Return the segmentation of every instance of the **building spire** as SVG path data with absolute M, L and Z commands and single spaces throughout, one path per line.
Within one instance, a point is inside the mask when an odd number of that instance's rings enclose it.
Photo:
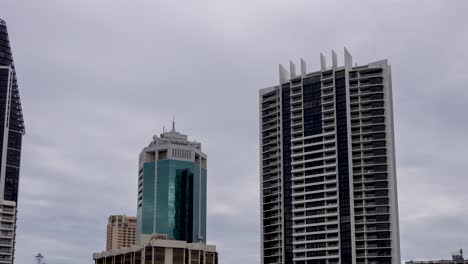
M 176 132 L 175 131 L 175 117 L 173 113 L 172 129 L 172 131 Z

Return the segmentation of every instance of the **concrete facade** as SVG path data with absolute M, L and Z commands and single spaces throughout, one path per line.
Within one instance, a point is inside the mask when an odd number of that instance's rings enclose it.
M 339 66 L 336 54 L 332 51 L 332 64 L 327 66 L 325 56 L 320 56 L 321 70 L 307 73 L 306 64 L 302 59 L 300 72 L 296 72 L 295 64 L 290 61 L 290 73 L 280 64 L 279 71 L 279 85 L 259 90 L 261 216 L 261 263 L 297 263 L 386 264 L 400 264 L 399 224 L 394 141 L 391 66 L 384 60 L 364 65 L 353 65 L 351 54 L 345 49 L 344 66 Z
M 106 251 L 115 250 L 120 248 L 129 247 L 135 245 L 136 227 L 136 217 L 132 217 L 124 215 L 113 215 L 109 217 L 107 227 Z

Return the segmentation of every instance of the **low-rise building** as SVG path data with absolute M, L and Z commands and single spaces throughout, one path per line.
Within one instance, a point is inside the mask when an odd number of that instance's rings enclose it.
M 409 261 L 405 263 L 407 264 L 468 264 L 468 260 L 465 260 L 463 256 L 463 251 L 461 248 L 458 252 L 454 252 L 452 255 L 452 260 L 438 260 L 418 261 Z
M 147 241 L 143 243 L 129 247 L 93 254 L 93 258 L 96 264 L 183 264 L 187 263 L 194 264 L 218 264 L 218 255 L 216 251 L 216 246 L 212 245 L 207 245 L 203 243 L 188 243 L 184 241 L 169 240 L 166 235 L 149 235 L 147 236 L 142 236 L 140 241 Z

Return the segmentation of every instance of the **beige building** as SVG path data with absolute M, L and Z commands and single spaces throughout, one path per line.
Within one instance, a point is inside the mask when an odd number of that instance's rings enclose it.
M 137 222 L 136 217 L 132 217 L 124 215 L 113 215 L 109 217 L 107 228 L 107 235 L 106 250 L 110 251 L 135 245 L 136 223 Z
M 97 253 L 92 254 L 95 264 L 183 264 L 187 263 L 194 264 L 218 264 L 218 255 L 216 251 L 216 246 L 212 245 L 207 245 L 203 243 L 188 243 L 184 241 L 170 240 L 167 239 L 167 235 L 143 235 L 141 239 L 143 243 L 139 245 L 134 245 L 130 247 Z

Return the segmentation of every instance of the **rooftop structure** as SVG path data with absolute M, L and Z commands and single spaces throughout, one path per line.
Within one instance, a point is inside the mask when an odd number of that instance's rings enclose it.
M 153 263 L 176 264 L 182 264 L 186 263 L 195 264 L 218 264 L 218 255 L 216 251 L 216 246 L 212 245 L 207 245 L 203 243 L 189 243 L 182 241 L 171 240 L 167 238 L 167 235 L 159 235 L 155 234 L 150 236 L 142 236 L 141 244 L 125 248 L 93 254 L 93 258 L 96 264 L 108 264 L 112 263 L 127 264 L 140 264 Z
M 452 260 L 438 260 L 418 261 L 409 261 L 405 263 L 407 264 L 468 264 L 468 260 L 465 260 L 463 255 L 463 251 L 461 248 L 459 251 L 452 253 Z

